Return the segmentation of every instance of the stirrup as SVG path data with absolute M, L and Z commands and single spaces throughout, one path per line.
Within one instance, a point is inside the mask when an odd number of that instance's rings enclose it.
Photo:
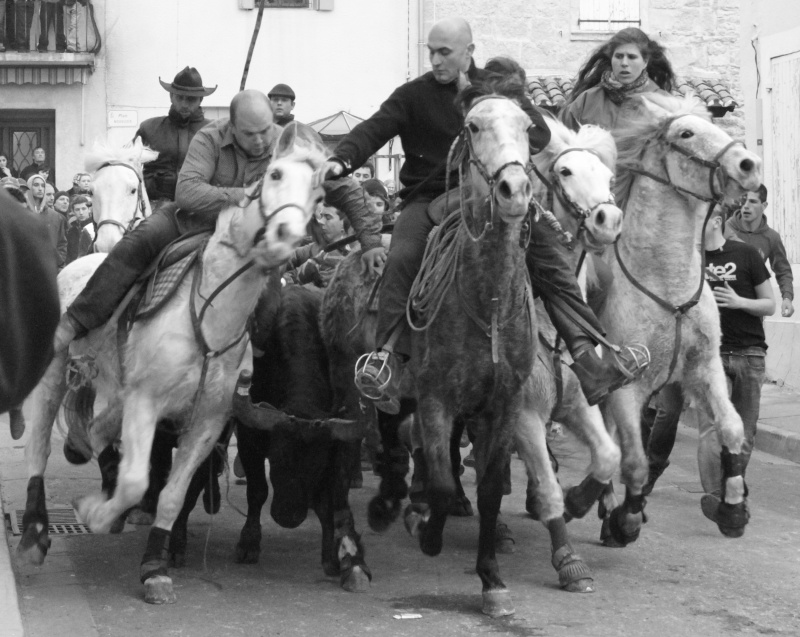
M 646 346 L 639 344 L 631 344 L 633 345 L 620 347 L 613 351 L 618 370 L 627 378 L 628 382 L 632 381 L 637 377 L 649 366 L 651 359 L 649 350 Z M 634 371 L 629 371 L 627 363 L 632 360 L 635 365 Z
M 385 391 L 390 385 L 392 378 L 392 369 L 389 363 L 390 353 L 382 350 L 367 353 L 361 356 L 355 364 L 355 370 L 354 383 L 362 395 L 370 401 L 382 401 L 385 397 Z

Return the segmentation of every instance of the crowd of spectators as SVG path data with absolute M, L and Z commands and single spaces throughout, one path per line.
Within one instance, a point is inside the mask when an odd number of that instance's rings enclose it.
M 22 167 L 18 176 L 6 154 L 0 154 L 0 183 L 6 192 L 22 204 L 33 214 L 41 218 L 47 227 L 58 270 L 77 258 L 89 253 L 93 234 L 91 225 L 92 217 L 91 174 L 77 173 L 69 190 L 58 190 L 55 184 L 55 171 L 47 164 L 45 150 L 40 147 L 33 150 L 33 162 Z

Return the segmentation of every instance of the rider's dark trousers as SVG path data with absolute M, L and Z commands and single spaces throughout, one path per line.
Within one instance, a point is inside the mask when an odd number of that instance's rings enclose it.
M 434 225 L 427 212 L 431 198 L 419 197 L 404 207 L 395 224 L 389 254 L 384 270 L 379 299 L 379 310 L 376 334 L 376 344 L 378 348 L 383 347 L 396 328 L 402 324 L 406 316 L 406 306 L 414 280 L 421 266 L 428 236 Z M 394 352 L 406 357 L 410 356 L 410 335 L 407 327 L 401 327 L 401 332 L 393 347 Z
M 534 291 L 541 296 L 553 323 L 571 353 L 575 353 L 587 346 L 597 345 L 569 315 L 575 313 L 601 334 L 606 334 L 592 311 L 586 304 L 563 247 L 554 231 L 546 223 L 536 222 L 532 226 L 531 239 L 526 259 Z M 431 199 L 420 198 L 415 200 L 404 208 L 395 225 L 391 246 L 383 277 L 379 300 L 379 313 L 376 340 L 377 348 L 383 347 L 393 332 L 405 319 L 407 302 L 413 282 L 423 259 L 427 238 L 434 224 L 426 212 Z M 393 346 L 393 351 L 406 357 L 410 355 L 409 329 L 405 327 Z M 566 309 L 555 306 L 551 299 L 557 296 L 567 305 Z
M 186 232 L 178 218 L 178 212 L 173 206 L 155 212 L 136 227 L 133 231 L 126 233 L 96 270 L 85 287 L 67 310 L 70 317 L 88 331 L 96 328 L 107 322 L 128 291 L 150 264 L 166 246 Z
M 533 289 L 542 299 L 553 324 L 570 352 L 573 356 L 586 347 L 593 347 L 597 344 L 572 317 L 577 316 L 603 336 L 606 332 L 584 300 L 574 272 L 567 258 L 566 249 L 560 242 L 556 233 L 545 223 L 540 221 L 532 224 L 531 240 L 526 256 L 526 260 L 530 275 Z M 563 303 L 557 303 L 554 298 L 558 299 Z

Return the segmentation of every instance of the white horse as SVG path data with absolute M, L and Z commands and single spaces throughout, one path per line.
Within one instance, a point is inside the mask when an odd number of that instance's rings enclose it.
M 96 359 L 98 373 L 93 385 L 107 404 L 90 426 L 93 451 L 99 452 L 118 436 L 121 419 L 121 459 L 116 487 L 112 497 L 103 492 L 82 497 L 75 503 L 80 516 L 94 532 L 106 532 L 124 511 L 139 502 L 147 486 L 150 451 L 157 420 L 170 417 L 183 423 L 184 431 L 168 483 L 160 495 L 158 509 L 141 568 L 146 602 L 171 603 L 176 600 L 163 556 L 171 527 L 183 504 L 189 481 L 200 463 L 208 456 L 226 421 L 239 372 L 252 366 L 247 324 L 266 280 L 266 271 L 287 258 L 296 242 L 305 235 L 306 225 L 323 194 L 317 175 L 325 160 L 324 152 L 311 133 L 298 134 L 298 124 L 285 128 L 257 195 L 219 213 L 215 232 L 208 241 L 199 266 L 188 273 L 175 294 L 157 314 L 132 326 L 124 352 L 124 379 L 120 371 L 114 319 L 70 346 L 72 356 L 89 354 Z M 42 391 L 36 400 L 47 416 L 54 411 L 64 394 L 65 355 L 53 361 L 40 385 Z M 27 551 L 41 550 L 40 524 L 31 526 Z M 101 258 L 89 256 L 97 264 Z M 72 288 L 73 296 L 81 285 Z
M 137 223 L 151 214 L 151 208 L 144 185 L 142 173 L 142 165 L 157 158 L 158 153 L 142 144 L 139 138 L 134 142 L 119 149 L 96 143 L 85 159 L 85 168 L 93 174 L 92 210 L 95 227 L 94 252 L 108 253 L 125 233 L 133 229 Z
M 598 252 L 617 240 L 622 230 L 622 211 L 614 205 L 612 191 L 617 151 L 611 134 L 596 126 L 585 126 L 575 133 L 553 118 L 548 118 L 547 123 L 551 133 L 551 142 L 532 159 L 540 179 L 534 179 L 534 201 L 542 203 L 555 217 L 548 220 L 556 232 L 568 246 L 568 259 L 573 269 L 577 269 L 582 251 Z M 565 425 L 590 448 L 591 462 L 586 479 L 579 485 L 568 489 L 563 503 L 553 499 L 553 494 L 559 494 L 552 486 L 536 484 L 536 499 L 529 491 L 528 510 L 540 520 L 555 519 L 554 510 L 566 511 L 567 517 L 582 517 L 592 506 L 619 467 L 620 450 L 608 432 L 599 408 L 588 404 L 576 376 L 557 356 L 547 355 L 546 349 L 539 351 L 533 377 L 538 405 L 538 418 L 546 421 L 552 418 Z M 550 479 L 550 474 L 536 475 L 531 469 L 548 462 L 544 444 L 538 440 L 534 445 L 524 442 L 531 432 L 541 435 L 541 427 L 530 429 L 522 427 L 517 436 L 518 449 L 523 460 L 529 454 L 544 454 L 535 464 L 525 461 L 533 482 Z M 556 333 L 542 308 L 539 312 L 541 333 L 552 346 Z M 559 401 L 554 367 L 557 363 L 561 366 L 563 387 Z M 569 569 L 558 569 L 562 586 L 568 587 Z
M 644 517 L 642 489 L 649 473 L 640 435 L 640 413 L 649 396 L 668 382 L 679 383 L 685 395 L 694 401 L 703 417 L 713 420 L 722 442 L 723 504 L 720 508 L 720 530 L 727 535 L 740 536 L 747 521 L 746 492 L 739 459 L 743 435 L 743 423 L 729 400 L 720 355 L 720 332 L 718 310 L 702 270 L 702 232 L 709 205 L 757 188 L 761 182 L 761 160 L 711 123 L 704 107 L 695 101 L 651 95 L 641 99 L 645 108 L 639 125 L 617 141 L 619 152 L 618 173 L 632 182 L 625 207 L 625 229 L 614 249 L 601 257 L 613 276 L 603 309 L 597 314 L 613 342 L 639 342 L 649 347 L 651 366 L 634 383 L 611 394 L 604 407 L 606 422 L 617 428 L 622 449 L 621 480 L 628 487 L 625 502 L 611 512 L 603 533 L 622 545 L 636 540 Z

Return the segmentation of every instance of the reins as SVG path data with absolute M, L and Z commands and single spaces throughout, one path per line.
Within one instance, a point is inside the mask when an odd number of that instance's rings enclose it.
M 95 234 L 88 248 L 93 253 L 99 230 L 104 225 L 113 225 L 118 227 L 122 230 L 123 236 L 134 229 L 146 216 L 146 208 L 145 199 L 143 195 L 143 178 L 140 172 L 129 163 L 116 160 L 111 160 L 104 163 L 96 169 L 95 173 L 109 166 L 119 166 L 127 168 L 135 173 L 138 181 L 137 192 L 137 199 L 130 222 L 126 225 L 119 221 L 112 219 L 105 219 L 93 224 L 95 229 Z
M 705 282 L 705 251 L 700 249 L 700 278 L 698 286 L 691 298 L 682 304 L 676 305 L 658 296 L 639 282 L 625 265 L 621 256 L 617 239 L 614 243 L 615 256 L 622 272 L 634 287 L 675 316 L 675 343 L 666 379 L 653 393 L 660 391 L 669 381 L 677 365 L 682 339 L 682 321 L 687 312 L 699 302 Z M 701 242 L 705 234 L 707 224 L 716 206 L 723 196 L 716 192 L 714 181 L 721 167 L 720 160 L 729 149 L 742 142 L 732 141 L 726 144 L 710 161 L 694 154 L 671 141 L 662 140 L 663 143 L 703 167 L 709 169 L 709 191 L 713 197 L 705 197 L 673 183 L 666 163 L 666 157 L 662 158 L 666 179 L 642 169 L 630 169 L 635 175 L 649 178 L 661 184 L 669 186 L 681 194 L 686 194 L 709 204 L 701 230 Z M 668 122 L 664 129 L 668 129 L 675 120 L 688 114 L 682 114 Z

